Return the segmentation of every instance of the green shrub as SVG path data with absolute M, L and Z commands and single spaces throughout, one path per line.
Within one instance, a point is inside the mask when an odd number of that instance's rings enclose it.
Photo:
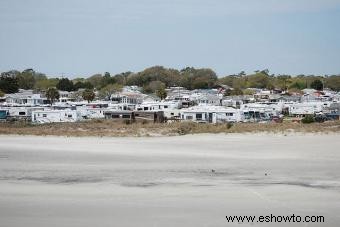
M 314 116 L 308 115 L 304 117 L 301 121 L 302 123 L 307 124 L 314 123 L 315 121 L 315 120 Z

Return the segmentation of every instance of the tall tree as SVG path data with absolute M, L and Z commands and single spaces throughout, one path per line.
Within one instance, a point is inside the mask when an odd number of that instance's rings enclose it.
M 109 72 L 105 72 L 104 76 L 102 77 L 101 86 L 102 88 L 109 84 L 114 84 L 116 82 L 114 77 L 111 77 L 111 74 Z
M 91 83 L 95 88 L 101 88 L 102 84 L 103 76 L 100 74 L 96 74 L 92 76 L 88 78 L 87 77 L 87 81 Z
M 41 79 L 36 81 L 35 85 L 35 89 L 40 90 L 46 90 L 51 87 L 56 87 L 57 83 L 58 85 L 59 80 L 56 78 L 51 78 L 47 79 L 47 78 L 45 79 Z
M 242 90 L 243 89 L 238 88 L 234 88 L 236 89 L 228 90 L 226 91 L 224 95 L 225 96 L 235 96 L 242 95 L 244 94 Z
M 35 71 L 32 69 L 27 69 L 23 71 L 16 77 L 18 78 L 18 82 L 19 88 L 24 89 L 33 89 L 35 85 L 36 79 L 35 75 L 36 75 Z
M 46 96 L 47 98 L 51 103 L 52 104 L 57 100 L 59 99 L 60 95 L 57 89 L 52 87 L 53 88 L 48 88 L 48 90 L 46 92 Z
M 0 90 L 1 90 L 6 93 L 14 93 L 18 92 L 19 87 L 17 78 L 14 74 L 4 72 L 6 73 L 2 73 L 0 77 Z
M 335 91 L 340 91 L 340 75 L 333 75 L 326 78 L 326 86 L 331 89 Z
M 314 80 L 311 84 L 310 87 L 316 90 L 320 90 L 319 91 L 323 90 L 323 82 L 321 80 L 317 79 L 318 80 Z
M 277 81 L 276 85 L 282 90 L 287 90 L 290 85 L 292 81 L 291 80 L 291 76 L 289 75 L 280 75 L 276 77 Z
M 74 84 L 74 89 L 77 90 L 84 88 L 87 89 L 92 89 L 94 88 L 92 84 L 91 83 L 87 81 L 83 82 L 81 81 L 79 81 Z
M 121 85 L 126 85 L 127 81 L 127 79 L 132 73 L 133 75 L 133 73 L 129 71 L 127 72 L 123 72 L 114 76 L 114 78 L 116 82 L 117 83 Z
M 163 89 L 167 88 L 166 87 L 165 83 L 162 82 L 157 80 L 158 81 L 152 81 L 147 85 L 143 87 L 144 94 L 145 93 L 154 93 L 158 90 Z
M 216 73 L 212 70 L 207 68 L 197 69 L 196 69 L 192 67 L 188 67 L 180 71 L 181 75 L 180 85 L 186 88 L 191 90 L 194 89 L 204 89 L 211 88 L 215 85 L 217 81 L 217 77 Z
M 156 95 L 162 100 L 166 98 L 167 97 L 167 93 L 165 89 L 163 88 L 159 88 L 161 89 L 156 90 Z
M 82 94 L 83 99 L 88 101 L 89 102 L 94 100 L 95 96 L 95 94 L 93 90 L 91 89 L 85 89 Z
M 127 79 L 127 84 L 130 85 L 135 85 L 143 87 L 144 86 L 148 85 L 150 82 L 155 81 L 160 81 L 164 83 L 167 87 L 171 86 L 178 85 L 178 84 L 180 77 L 178 70 L 165 68 L 162 66 L 155 66 L 146 69 L 136 74 L 130 74 Z
M 257 88 L 268 88 L 271 84 L 270 78 L 266 70 L 262 70 L 264 71 L 258 71 L 254 74 L 248 76 L 248 87 Z
M 73 82 L 67 78 L 63 78 L 62 79 L 61 78 L 56 86 L 57 88 L 58 89 L 62 91 L 73 91 L 75 90 Z
M 106 86 L 99 91 L 99 98 L 106 100 L 110 100 L 112 94 L 117 93 L 115 92 L 120 92 L 122 90 L 122 86 L 118 84 L 110 84 Z

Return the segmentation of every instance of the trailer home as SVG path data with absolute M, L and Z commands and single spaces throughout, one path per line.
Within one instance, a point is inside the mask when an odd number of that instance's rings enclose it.
M 181 120 L 188 121 L 192 121 L 200 123 L 215 123 L 236 122 L 240 122 L 244 120 L 244 116 L 241 110 L 226 107 L 218 106 L 197 106 L 189 108 L 183 109 L 180 110 L 181 114 Z
M 91 108 L 84 106 L 80 106 L 82 107 L 77 107 L 77 111 L 79 111 L 83 119 L 101 119 L 105 117 L 104 115 L 104 111 L 108 109 L 104 108 Z
M 117 121 L 126 121 L 133 122 L 134 120 L 134 112 L 129 110 L 122 111 L 120 110 L 106 110 L 105 109 L 104 114 L 105 119 L 111 119 Z
M 6 108 L 8 111 L 8 120 L 30 120 L 32 115 L 32 112 L 36 110 L 42 110 L 45 108 L 41 107 L 6 107 Z
M 318 102 L 305 102 L 301 103 L 298 103 L 290 104 L 288 108 L 289 110 L 289 115 L 293 116 L 297 116 L 314 115 L 314 114 L 322 112 L 324 108 L 328 107 L 329 106 L 328 103 Z
M 143 103 L 136 106 L 136 110 L 139 111 L 163 111 L 168 110 L 179 109 L 180 105 L 180 103 L 179 102 L 171 101 L 164 101 L 162 102 L 143 102 Z
M 74 110 L 70 110 L 64 109 L 66 110 L 45 110 L 33 111 L 32 114 L 32 122 L 41 124 L 45 123 L 64 122 L 75 122 L 81 120 L 81 115 L 79 111 Z
M 261 115 L 262 114 L 264 118 L 266 114 L 267 115 L 271 117 L 274 116 L 278 116 L 282 114 L 284 107 L 284 103 L 282 102 L 277 102 L 279 103 L 273 102 L 269 102 L 265 103 L 249 103 L 241 105 L 240 109 L 245 113 L 255 113 L 254 117 L 255 116 L 256 118 L 256 113 L 257 113 Z

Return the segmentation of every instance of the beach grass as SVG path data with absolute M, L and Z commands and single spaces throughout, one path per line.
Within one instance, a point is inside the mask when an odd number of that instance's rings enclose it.
M 203 124 L 191 122 L 155 123 L 144 123 L 146 122 L 128 124 L 111 120 L 97 119 L 98 120 L 93 120 L 71 123 L 59 123 L 41 124 L 41 125 L 23 122 L 0 123 L 0 134 L 6 135 L 10 134 L 25 135 L 31 135 L 46 136 L 50 135 L 57 136 L 72 136 L 76 137 L 93 136 L 121 137 L 130 136 L 136 137 L 141 136 L 171 136 L 206 133 L 259 133 L 263 132 L 270 133 L 289 133 L 293 132 L 310 133 L 323 133 L 340 132 L 340 121 L 332 121 L 321 123 L 304 124 L 295 122 L 271 123 L 263 123 L 209 124 Z

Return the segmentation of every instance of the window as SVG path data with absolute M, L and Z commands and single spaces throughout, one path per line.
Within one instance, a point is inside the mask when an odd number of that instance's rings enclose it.
M 19 112 L 19 115 L 22 116 L 26 115 L 26 113 L 24 112 Z
M 46 117 L 47 117 L 47 114 L 44 114 L 41 116 Z
M 202 114 L 196 114 L 196 120 L 202 120 Z
M 122 114 L 122 118 L 129 119 L 130 117 L 130 115 L 128 115 L 124 114 L 123 116 Z
M 164 109 L 168 108 L 168 106 L 164 106 Z
M 193 118 L 193 116 L 186 116 L 187 121 L 188 120 L 192 120 Z
M 70 114 L 66 116 L 69 118 L 72 118 L 72 115 Z
M 144 110 L 148 110 L 148 107 L 144 107 Z
M 112 118 L 120 118 L 120 115 L 118 115 L 114 114 L 113 116 L 112 114 Z
M 226 116 L 233 116 L 233 113 L 226 113 Z
M 249 112 L 244 112 L 245 118 L 248 119 L 249 119 L 250 115 L 249 116 Z

